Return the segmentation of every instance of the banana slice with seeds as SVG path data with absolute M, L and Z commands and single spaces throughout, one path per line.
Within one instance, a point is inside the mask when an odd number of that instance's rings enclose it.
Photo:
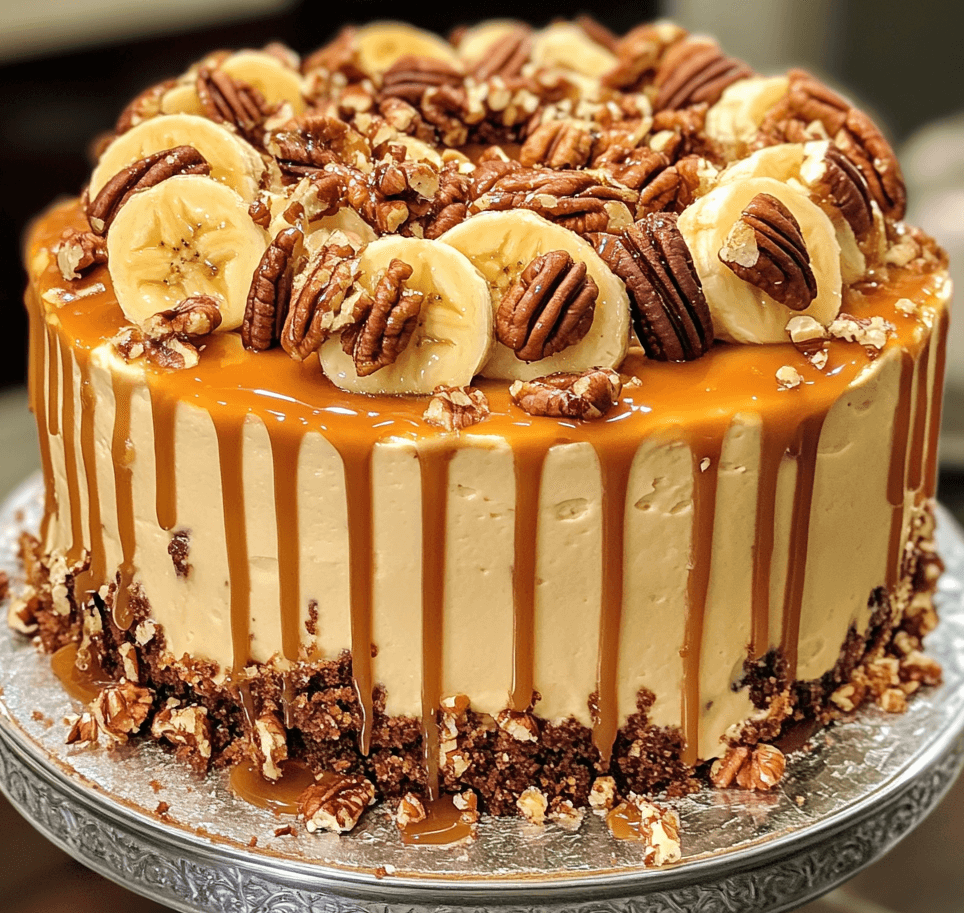
M 409 55 L 432 58 L 449 63 L 457 70 L 461 70 L 462 66 L 458 54 L 452 46 L 438 35 L 402 22 L 390 21 L 378 21 L 358 29 L 353 38 L 360 68 L 370 75 L 378 75 L 385 72 L 402 56 Z
M 503 296 L 534 259 L 551 251 L 566 251 L 576 263 L 586 263 L 588 275 L 598 288 L 592 323 L 587 334 L 578 342 L 548 357 L 528 363 L 520 360 L 512 350 L 498 342 L 481 372 L 487 377 L 516 380 L 530 380 L 556 372 L 580 372 L 592 367 L 615 367 L 622 362 L 628 348 L 630 312 L 628 297 L 623 283 L 613 274 L 589 243 L 574 233 L 531 212 L 519 210 L 503 212 L 485 212 L 471 217 L 442 235 L 439 240 L 463 253 L 485 277 L 492 300 L 493 314 L 497 311 Z
M 415 332 L 394 362 L 365 377 L 358 376 L 352 357 L 343 350 L 341 338 L 331 337 L 322 346 L 319 353 L 323 370 L 336 386 L 351 392 L 377 394 L 431 394 L 438 385 L 464 386 L 470 383 L 489 353 L 493 336 L 493 321 L 488 289 L 485 280 L 465 257 L 450 246 L 433 241 L 395 236 L 386 236 L 368 245 L 361 254 L 359 285 L 370 295 L 393 260 L 398 259 L 412 267 L 413 271 L 403 288 L 422 293 L 424 297 Z
M 248 143 L 229 130 L 203 117 L 189 114 L 160 115 L 145 121 L 117 137 L 104 152 L 92 174 L 89 189 L 89 198 L 93 200 L 105 184 L 125 167 L 151 154 L 183 145 L 192 146 L 211 164 L 211 178 L 234 190 L 249 204 L 257 198 L 260 179 L 264 171 L 264 164 L 258 152 Z
M 204 176 L 187 175 L 172 177 L 147 190 L 133 195 L 119 212 L 112 225 L 107 240 L 109 268 L 117 300 L 128 319 L 138 324 L 159 312 L 175 307 L 182 299 L 196 295 L 209 295 L 220 301 L 222 333 L 240 326 L 251 281 L 269 241 L 266 233 L 249 218 L 247 204 L 235 191 Z

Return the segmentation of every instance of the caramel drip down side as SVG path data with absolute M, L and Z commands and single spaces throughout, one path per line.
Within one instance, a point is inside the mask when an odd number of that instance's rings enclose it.
M 418 452 L 421 479 L 422 519 L 422 727 L 423 749 L 429 799 L 439 799 L 439 742 L 438 715 L 441 700 L 446 556 L 446 536 L 449 466 L 455 451 L 452 443 L 444 443 L 440 446 L 420 446 Z
M 912 388 L 914 373 L 914 359 L 910 352 L 902 351 L 900 371 L 899 394 L 895 416 L 887 486 L 887 496 L 891 509 L 891 518 L 887 564 L 887 588 L 892 591 L 900 580 L 901 550 L 904 516 L 908 453 L 911 432 Z
M 372 446 L 368 445 L 341 451 L 345 477 L 349 547 L 349 564 L 352 672 L 354 686 L 362 713 L 361 728 L 358 739 L 360 752 L 367 757 L 370 749 L 373 720 L 372 611 L 374 570 L 373 561 Z
M 57 342 L 58 334 L 56 328 L 47 328 L 47 354 L 48 374 L 47 407 L 46 413 L 48 429 L 48 433 L 52 436 L 60 435 L 60 351 Z
M 39 309 L 39 304 L 29 308 L 30 330 L 30 352 L 29 389 L 30 405 L 36 419 L 38 430 L 38 438 L 44 487 L 44 512 L 40 529 L 40 542 L 46 548 L 49 525 L 56 507 L 56 498 L 50 446 L 50 432 L 47 414 L 47 401 L 45 395 L 45 377 L 48 373 L 47 368 L 47 344 L 49 337 L 45 321 Z
M 546 451 L 538 441 L 536 447 L 526 447 L 521 442 L 514 449 L 515 505 L 513 584 L 513 679 L 509 708 L 514 711 L 525 712 L 531 707 L 535 688 L 534 677 L 535 600 L 537 543 L 541 479 Z
M 297 814 L 299 807 L 299 799 L 304 790 L 315 783 L 315 779 L 310 769 L 302 762 L 295 760 L 284 760 L 279 765 L 282 772 L 281 778 L 276 781 L 267 780 L 262 774 L 259 765 L 250 759 L 242 759 L 232 767 L 229 782 L 231 791 L 245 802 L 260 808 L 265 808 L 275 812 L 292 815 Z
M 82 529 L 82 523 L 78 452 L 76 434 L 75 394 L 73 380 L 73 361 L 68 344 L 58 333 L 55 339 L 59 349 L 64 390 L 62 405 L 63 411 L 62 432 L 64 452 L 65 474 L 67 487 L 70 523 L 70 544 L 66 555 L 68 566 L 74 566 L 82 557 L 84 549 L 84 539 Z
M 682 757 L 685 764 L 693 765 L 698 761 L 699 744 L 700 694 L 700 665 L 705 617 L 709 589 L 719 467 L 726 427 L 713 430 L 712 436 L 691 443 L 693 464 L 693 518 L 689 569 L 687 579 L 687 608 L 681 657 L 683 661 L 682 696 L 682 726 L 684 741 Z
M 801 615 L 805 584 L 813 490 L 820 436 L 827 413 L 823 412 L 807 417 L 798 427 L 791 446 L 792 455 L 796 462 L 796 472 L 789 539 L 789 562 L 784 593 L 782 650 L 787 663 L 790 681 L 796 678 Z
M 401 831 L 402 842 L 407 845 L 430 845 L 439 846 L 450 845 L 468 840 L 474 836 L 472 827 L 463 819 L 463 814 L 454 804 L 452 797 L 447 795 L 425 802 L 426 816 L 422 821 L 407 823 Z
M 937 358 L 935 364 L 935 380 L 931 393 L 930 413 L 927 448 L 927 463 L 923 490 L 926 497 L 934 497 L 937 489 L 939 458 L 939 443 L 943 398 L 943 381 L 946 364 L 949 316 L 945 309 L 939 316 L 936 329 Z
M 175 433 L 178 399 L 170 396 L 165 396 L 158 385 L 154 383 L 151 387 L 151 402 L 154 438 L 155 473 L 156 485 L 156 516 L 159 527 L 167 531 L 173 530 L 177 522 L 177 500 L 175 450 Z
M 283 656 L 294 663 L 298 660 L 300 641 L 299 625 L 300 617 L 300 560 L 298 474 L 299 456 L 302 436 L 282 434 L 282 428 L 278 428 L 270 435 L 272 452 L 277 534 L 280 615 Z
M 126 631 L 133 621 L 129 604 L 129 589 L 133 582 L 135 571 L 134 558 L 136 550 L 136 541 L 133 496 L 133 474 L 131 465 L 134 455 L 130 439 L 132 390 L 130 380 L 119 374 L 114 374 L 112 379 L 114 402 L 114 421 L 111 448 L 114 477 L 118 535 L 120 540 L 122 559 L 118 572 L 116 589 L 114 593 L 113 618 L 119 628 Z
M 928 379 L 930 348 L 925 346 L 919 355 L 916 372 L 914 415 L 910 449 L 907 486 L 908 490 L 922 496 L 922 484 L 924 476 L 925 450 L 926 442 L 925 437 L 929 398 Z
M 96 399 L 91 384 L 88 354 L 84 351 L 77 360 L 81 375 L 81 451 L 88 492 L 88 534 L 90 546 L 88 569 L 75 581 L 75 594 L 80 598 L 84 593 L 97 589 L 106 582 L 106 558 L 96 461 L 95 430 Z
M 243 478 L 243 438 L 244 416 L 222 416 L 215 424 L 218 443 L 224 526 L 230 589 L 230 609 L 234 671 L 243 669 L 250 659 L 250 572 L 248 555 L 245 501 Z

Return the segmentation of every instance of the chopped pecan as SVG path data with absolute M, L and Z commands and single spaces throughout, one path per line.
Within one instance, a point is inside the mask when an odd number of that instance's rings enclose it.
M 695 200 L 697 192 L 703 183 L 704 169 L 714 170 L 712 165 L 700 156 L 690 155 L 682 158 L 674 164 L 655 173 L 645 185 L 639 187 L 640 194 L 635 217 L 642 218 L 646 213 L 661 211 L 674 211 L 679 213 Z
M 39 630 L 38 611 L 40 604 L 39 596 L 33 586 L 26 586 L 22 592 L 10 601 L 7 617 L 8 625 L 11 629 L 26 636 L 32 636 Z
M 232 77 L 221 69 L 204 66 L 199 69 L 195 85 L 199 100 L 206 116 L 215 122 L 229 124 L 235 127 L 239 134 L 250 140 L 257 140 L 259 130 L 268 116 L 273 112 L 273 107 L 268 104 L 260 91 L 253 86 Z
M 467 97 L 464 86 L 444 85 L 427 90 L 422 97 L 421 114 L 427 122 L 436 128 L 439 139 L 445 146 L 456 147 L 464 145 L 468 140 L 469 130 L 464 120 Z
M 155 314 L 146 322 L 144 329 L 152 338 L 157 339 L 172 335 L 188 339 L 204 336 L 213 332 L 220 326 L 222 319 L 219 299 L 209 295 L 193 295 L 181 300 L 175 307 Z
M 142 92 L 129 103 L 121 113 L 115 125 L 114 131 L 118 135 L 126 132 L 142 122 L 160 114 L 163 97 L 172 88 L 177 84 L 177 80 L 170 79 L 150 87 Z
M 507 710 L 503 710 L 496 719 L 498 727 L 509 735 L 513 740 L 523 742 L 537 742 L 540 734 L 539 726 L 536 718 L 530 713 Z
M 407 793 L 400 801 L 394 817 L 395 823 L 399 830 L 403 830 L 411 825 L 419 823 L 427 819 L 427 812 L 421 799 L 412 793 Z
M 530 55 L 532 46 L 532 30 L 527 26 L 520 25 L 506 34 L 495 39 L 479 60 L 471 67 L 470 75 L 480 83 L 496 77 L 507 79 L 519 76 Z
M 366 75 L 359 65 L 357 49 L 357 27 L 345 26 L 338 33 L 333 40 L 305 58 L 302 64 L 302 71 L 307 74 L 315 70 L 324 70 L 330 73 L 342 73 L 351 81 L 362 79 Z
M 850 226 L 858 240 L 864 239 L 873 227 L 874 219 L 869 188 L 861 172 L 837 146 L 829 143 L 822 162 L 823 169 L 810 188 L 819 201 L 825 201 L 838 210 Z
M 178 707 L 176 702 L 169 702 L 169 706 L 162 708 L 155 716 L 152 722 L 151 733 L 155 739 L 166 741 L 177 748 L 177 755 L 191 763 L 199 770 L 204 770 L 210 760 L 212 752 L 210 720 L 206 708 L 199 706 Z
M 168 553 L 171 558 L 177 578 L 185 578 L 189 576 L 193 565 L 189 562 L 190 550 L 190 533 L 186 530 L 178 530 L 172 534 L 171 540 L 168 545 Z
M 607 824 L 614 836 L 639 842 L 645 847 L 644 864 L 648 866 L 659 866 L 677 862 L 681 859 L 680 830 L 680 821 L 676 812 L 651 803 L 634 793 L 630 799 L 621 803 L 607 814 Z
M 604 85 L 610 88 L 628 91 L 641 88 L 641 83 L 645 76 L 655 71 L 668 48 L 684 39 L 687 33 L 682 27 L 666 22 L 644 23 L 634 28 L 618 41 L 614 50 L 618 58 L 617 64 L 601 78 Z
M 127 326 L 123 328 L 109 340 L 111 345 L 126 362 L 133 362 L 143 358 L 160 368 L 176 370 L 197 366 L 199 358 L 198 350 L 188 341 L 177 336 L 172 333 L 154 337 L 140 327 Z
M 484 420 L 490 413 L 487 399 L 482 391 L 472 387 L 458 387 L 439 385 L 435 390 L 423 417 L 427 423 L 443 428 L 448 431 L 458 431 Z
M 99 728 L 96 720 L 90 712 L 85 712 L 74 720 L 66 738 L 66 744 L 88 743 L 93 744 L 97 743 L 99 734 Z
M 724 757 L 714 761 L 711 767 L 710 779 L 717 788 L 728 788 L 735 782 L 740 788 L 750 790 L 770 790 L 782 779 L 786 764 L 785 756 L 777 747 L 767 744 L 760 744 L 752 749 L 744 746 L 728 749 Z
M 873 197 L 886 217 L 896 220 L 902 219 L 906 211 L 906 189 L 897 157 L 879 129 L 867 115 L 853 107 L 848 113 L 844 128 L 835 135 L 834 141 L 861 172 Z
M 103 186 L 93 201 L 89 203 L 87 213 L 91 228 L 98 234 L 104 235 L 121 207 L 134 193 L 148 189 L 175 175 L 197 174 L 210 175 L 210 164 L 194 147 L 183 145 L 148 155 L 123 169 Z
M 153 705 L 153 694 L 150 689 L 126 681 L 105 687 L 91 705 L 91 712 L 99 731 L 104 733 L 114 741 L 125 742 L 128 736 L 139 732 L 149 715 Z
M 255 721 L 254 726 L 257 752 L 260 758 L 262 775 L 267 779 L 273 781 L 278 781 L 282 777 L 281 762 L 288 759 L 287 732 L 282 722 L 277 715 L 271 712 L 264 712 Z
M 295 277 L 289 310 L 281 333 L 281 345 L 295 360 L 302 361 L 318 349 L 331 333 L 335 332 L 353 321 L 353 302 L 346 303 L 346 298 L 358 277 L 358 262 L 353 248 L 346 244 L 332 243 L 321 248 L 310 257 L 304 269 Z
M 828 327 L 828 331 L 831 336 L 847 341 L 859 343 L 867 350 L 868 355 L 875 357 L 883 348 L 886 344 L 887 340 L 896 331 L 894 325 L 879 315 L 871 317 L 856 317 L 841 311 Z
M 585 262 L 576 263 L 567 252 L 556 250 L 540 255 L 530 263 L 503 296 L 496 313 L 496 334 L 499 341 L 514 351 L 518 359 L 529 362 L 545 358 L 579 342 L 589 332 L 599 288 L 588 274 Z
M 593 143 L 592 136 L 587 126 L 574 121 L 555 120 L 545 123 L 538 127 L 528 138 L 520 151 L 519 160 L 522 164 L 529 167 L 539 165 L 554 169 L 567 168 L 578 168 L 586 164 L 589 159 Z
M 595 813 L 604 813 L 614 806 L 616 799 L 616 786 L 614 778 L 610 776 L 601 776 L 594 779 L 589 795 L 589 804 Z
M 592 368 L 581 373 L 557 373 L 530 381 L 515 381 L 510 388 L 510 397 L 515 404 L 531 415 L 591 419 L 599 418 L 611 409 L 618 400 L 622 387 L 618 373 L 606 368 Z
M 106 244 L 102 236 L 90 231 L 80 231 L 69 227 L 62 234 L 56 250 L 57 263 L 63 277 L 68 281 L 79 279 L 94 267 L 107 262 Z
M 687 245 L 677 227 L 675 213 L 649 214 L 619 235 L 595 235 L 591 238 L 597 250 L 610 267 L 625 283 L 629 294 L 636 333 L 648 356 L 657 360 L 684 361 L 699 358 L 708 351 L 713 341 L 713 326 L 709 309 Z
M 263 351 L 273 347 L 280 342 L 291 298 L 294 250 L 303 237 L 301 228 L 291 227 L 280 231 L 268 247 L 255 271 L 249 291 L 241 328 L 241 336 L 244 347 L 254 351 Z
M 284 180 L 290 183 L 322 170 L 327 164 L 359 165 L 361 160 L 368 161 L 370 151 L 363 137 L 349 125 L 335 117 L 323 114 L 308 114 L 292 119 L 268 135 L 266 149 L 276 158 Z
M 328 773 L 317 783 L 307 787 L 299 798 L 299 813 L 309 833 L 321 829 L 342 833 L 352 830 L 367 807 L 374 802 L 375 792 L 373 784 L 363 777 Z
M 771 194 L 759 193 L 751 200 L 729 232 L 718 255 L 720 260 L 741 279 L 759 288 L 776 301 L 794 310 L 805 310 L 817 296 L 817 284 L 810 262 L 810 257 L 798 222 L 786 205 Z
M 258 197 L 249 207 L 248 211 L 251 218 L 258 225 L 266 230 L 269 228 L 272 218 L 271 211 L 266 202 L 262 199 Z
M 666 52 L 653 79 L 657 92 L 653 105 L 655 111 L 683 108 L 702 103 L 711 105 L 718 101 L 724 90 L 735 82 L 753 75 L 752 69 L 743 62 L 725 55 L 716 43 L 710 40 L 688 38 L 678 42 Z
M 378 283 L 371 299 L 363 299 L 356 307 L 354 315 L 356 322 L 342 332 L 342 344 L 345 351 L 352 356 L 357 374 L 361 376 L 368 376 L 395 362 L 414 334 L 424 299 L 423 293 L 402 288 L 403 284 L 413 273 L 412 267 L 398 259 L 393 259 Z
M 399 98 L 415 106 L 419 105 L 426 91 L 441 86 L 461 86 L 463 76 L 447 62 L 434 58 L 407 54 L 399 58 L 382 76 L 382 84 L 380 98 Z
M 516 805 L 521 815 L 528 823 L 538 826 L 544 825 L 548 806 L 548 800 L 545 794 L 538 787 L 530 786 L 523 791 L 517 800 Z

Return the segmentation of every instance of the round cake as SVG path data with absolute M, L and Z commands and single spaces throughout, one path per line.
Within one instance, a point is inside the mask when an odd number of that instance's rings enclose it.
M 608 814 L 614 835 L 650 841 L 656 864 L 679 858 L 673 811 L 650 801 L 701 787 L 769 789 L 781 779 L 788 732 L 847 714 L 868 699 L 898 713 L 918 686 L 939 682 L 940 668 L 920 651 L 934 619 L 933 505 L 950 287 L 942 251 L 903 220 L 906 199 L 897 159 L 872 121 L 805 71 L 765 78 L 706 39 L 661 21 L 615 36 L 594 21 L 558 22 L 540 30 L 502 19 L 464 28 L 447 40 L 397 22 L 350 28 L 303 61 L 285 47 L 217 53 L 134 99 L 106 139 L 85 192 L 38 218 L 27 241 L 31 403 L 38 422 L 45 489 L 43 527 L 22 541 L 28 588 L 10 604 L 10 625 L 40 641 L 71 690 L 91 700 L 67 738 L 103 746 L 148 734 L 200 769 L 230 765 L 240 795 L 287 791 L 309 829 L 350 830 L 371 801 L 392 800 L 404 840 L 469 839 L 480 811 L 577 826 L 586 806 Z

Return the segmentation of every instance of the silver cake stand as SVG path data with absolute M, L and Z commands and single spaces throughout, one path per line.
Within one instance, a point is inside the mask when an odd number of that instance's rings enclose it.
M 870 708 L 818 735 L 791 759 L 786 776 L 772 795 L 710 789 L 674 804 L 682 817 L 683 862 L 663 869 L 644 869 L 638 845 L 610 838 L 601 819 L 589 814 L 576 834 L 552 826 L 537 830 L 517 820 L 483 819 L 478 841 L 470 847 L 403 847 L 386 812 L 375 807 L 351 836 L 309 835 L 294 819 L 252 807 L 231 795 L 224 771 L 200 778 L 152 742 L 113 749 L 67 746 L 65 715 L 80 710 L 58 685 L 47 660 L 26 639 L 0 631 L 0 787 L 16 808 L 51 841 L 97 872 L 163 904 L 184 911 L 420 913 L 424 911 L 548 911 L 574 913 L 790 910 L 834 887 L 887 851 L 937 804 L 964 764 L 964 536 L 946 511 L 940 511 L 938 538 L 948 569 L 940 584 L 941 623 L 927 647 L 944 665 L 945 684 L 914 696 L 906 713 L 895 717 Z M 41 485 L 36 476 L 22 485 L 0 509 L 0 566 L 18 580 L 15 542 L 20 529 L 37 526 Z

